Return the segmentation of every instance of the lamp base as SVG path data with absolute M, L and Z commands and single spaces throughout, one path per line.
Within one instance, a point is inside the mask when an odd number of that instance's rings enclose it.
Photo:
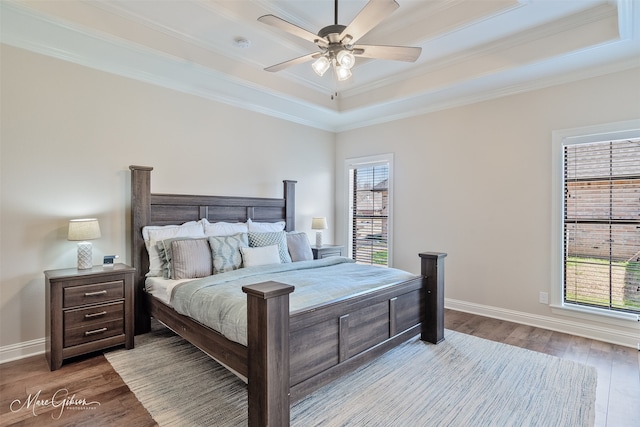
M 321 231 L 317 231 L 316 234 L 316 247 L 320 248 L 321 246 L 322 248 L 322 233 Z
M 85 241 L 78 243 L 78 249 L 77 260 L 78 264 L 77 266 L 78 270 L 91 269 L 93 265 L 92 260 L 92 243 Z

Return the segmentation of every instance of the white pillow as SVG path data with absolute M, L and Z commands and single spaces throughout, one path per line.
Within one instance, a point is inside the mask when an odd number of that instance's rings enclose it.
M 263 222 L 254 222 L 250 219 L 248 219 L 247 222 L 249 232 L 274 232 L 283 231 L 285 228 L 285 221 L 280 221 L 271 223 Z
M 248 267 L 271 264 L 280 264 L 280 258 L 278 245 L 271 245 L 273 246 L 253 247 L 255 248 L 247 247 L 239 247 L 242 254 L 243 262 L 244 267 Z
M 205 217 L 201 221 L 204 228 L 204 232 L 206 236 L 229 236 L 240 233 L 248 233 L 248 227 L 246 223 L 236 223 L 220 222 L 210 223 Z
M 157 243 L 163 240 L 179 237 L 190 237 L 192 238 L 205 237 L 202 224 L 200 222 L 193 221 L 178 225 L 156 226 L 144 226 L 142 232 L 149 257 L 149 272 L 145 275 L 149 277 L 163 276 L 163 267 L 158 248 Z

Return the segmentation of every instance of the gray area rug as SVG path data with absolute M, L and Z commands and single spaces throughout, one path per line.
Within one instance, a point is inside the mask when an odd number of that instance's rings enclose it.
M 326 386 L 291 407 L 291 425 L 296 426 L 511 426 L 590 426 L 594 424 L 597 375 L 595 368 L 543 354 L 447 330 L 443 344 L 435 345 L 422 342 L 416 337 L 349 375 Z M 244 383 L 202 352 L 159 324 L 154 323 L 152 333 L 136 336 L 135 349 L 112 351 L 104 355 L 160 426 L 243 426 L 247 424 L 247 395 Z

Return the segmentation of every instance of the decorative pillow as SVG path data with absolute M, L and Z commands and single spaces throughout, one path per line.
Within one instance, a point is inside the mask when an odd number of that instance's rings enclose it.
M 289 254 L 287 246 L 286 234 L 283 230 L 278 232 L 249 232 L 248 236 L 249 240 L 249 247 L 260 247 L 274 245 L 278 245 L 280 259 L 282 263 L 291 263 L 291 257 Z
M 238 223 L 220 222 L 210 223 L 207 219 L 203 218 L 201 221 L 204 228 L 204 232 L 206 236 L 228 236 L 233 235 L 239 233 L 248 233 L 248 227 L 246 223 Z
M 167 239 L 179 237 L 193 237 L 191 238 L 205 237 L 202 224 L 199 222 L 193 221 L 178 225 L 156 226 L 144 226 L 142 232 L 149 257 L 149 271 L 146 276 L 163 276 L 163 268 L 158 249 L 157 242 Z
M 162 276 L 167 279 L 172 279 L 172 266 L 173 256 L 172 243 L 177 241 L 184 240 L 193 240 L 199 238 L 184 237 L 178 237 L 176 238 L 166 239 L 162 240 L 157 243 L 157 247 L 159 255 L 162 265 Z M 206 238 L 200 238 L 205 241 L 206 243 Z M 210 256 L 210 249 L 208 249 L 209 253 Z
M 309 241 L 306 233 L 302 232 L 291 232 L 286 234 L 286 237 L 288 249 L 292 262 L 302 261 L 307 260 L 313 260 L 313 255 Z
M 210 276 L 212 272 L 211 251 L 207 239 L 190 239 L 186 240 L 174 240 L 171 244 L 172 259 L 171 266 L 171 277 L 174 279 L 189 279 Z
M 238 233 L 230 236 L 210 236 L 209 239 L 213 261 L 213 274 L 222 273 L 228 271 L 235 270 L 242 267 L 242 258 L 240 248 L 249 247 L 247 233 Z
M 240 248 L 242 255 L 244 266 L 247 267 L 271 264 L 280 264 L 280 258 L 278 245 L 269 245 L 271 246 L 253 247 L 244 247 Z
M 286 225 L 284 221 L 280 221 L 271 223 L 263 222 L 254 222 L 250 219 L 247 220 L 248 232 L 276 232 L 284 230 Z

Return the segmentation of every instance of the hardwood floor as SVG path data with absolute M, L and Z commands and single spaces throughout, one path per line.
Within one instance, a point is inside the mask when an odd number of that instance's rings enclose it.
M 61 369 L 50 373 L 45 359 L 42 355 L 0 365 L 0 426 L 18 425 L 31 426 L 141 426 L 155 426 L 153 419 L 102 355 L 98 354 L 92 357 L 82 357 L 66 362 Z M 610 344 L 537 328 L 455 311 L 447 310 L 445 316 L 445 328 L 487 339 L 517 346 L 594 366 L 598 369 L 598 383 L 596 403 L 596 427 L 636 427 L 640 418 L 640 352 L 634 349 Z M 44 399 L 51 399 L 56 391 L 68 389 L 67 406 L 58 405 L 66 397 L 62 394 L 58 395 L 55 407 Z M 24 405 L 29 396 L 33 399 L 30 406 Z M 90 406 L 89 402 L 100 402 Z M 11 403 L 17 399 L 19 403 Z
M 0 365 L 0 426 L 126 426 L 144 427 L 157 425 L 150 415 L 101 353 L 92 357 L 86 356 L 71 360 L 55 371 L 50 371 L 44 355 L 36 356 Z M 55 402 L 50 402 L 57 391 Z M 72 404 L 64 405 L 65 399 Z M 98 406 L 90 402 L 99 402 Z M 85 406 L 83 399 L 87 402 Z

